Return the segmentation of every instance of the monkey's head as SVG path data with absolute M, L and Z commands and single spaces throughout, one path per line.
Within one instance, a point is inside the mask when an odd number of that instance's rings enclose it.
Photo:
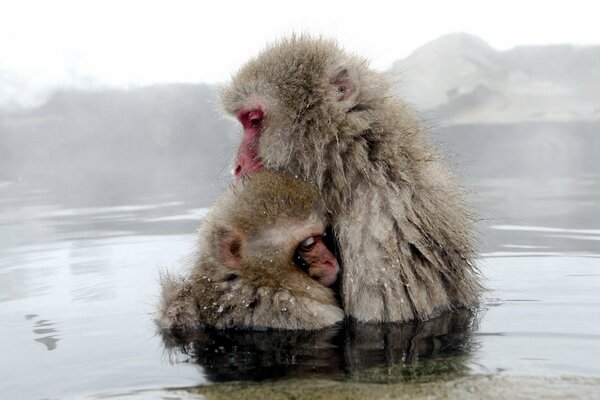
M 377 109 L 387 96 L 388 86 L 382 76 L 368 69 L 366 61 L 343 52 L 334 42 L 301 36 L 284 40 L 265 50 L 241 69 L 222 93 L 222 103 L 225 110 L 239 120 L 243 127 L 243 135 L 234 166 L 234 174 L 238 177 L 265 168 L 286 171 L 314 182 L 323 172 L 326 158 L 332 154 L 332 146 L 336 146 L 336 153 L 344 152 L 343 143 L 368 129 L 373 122 L 372 110 Z
M 237 274 L 261 281 L 256 285 L 285 284 L 294 275 L 307 273 L 324 286 L 330 286 L 336 281 L 339 268 L 336 259 L 323 242 L 327 221 L 327 212 L 315 187 L 307 182 L 297 179 L 292 176 L 272 171 L 264 171 L 244 177 L 234 184 L 220 200 L 218 210 L 220 214 L 214 216 L 216 225 L 213 231 L 213 243 L 216 243 L 216 258 L 224 265 Z

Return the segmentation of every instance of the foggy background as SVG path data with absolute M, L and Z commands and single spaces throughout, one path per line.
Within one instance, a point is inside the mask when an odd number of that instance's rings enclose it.
M 0 186 L 15 185 L 43 191 L 60 203 L 116 205 L 143 202 L 157 195 L 181 193 L 203 207 L 230 182 L 230 165 L 240 133 L 237 123 L 220 114 L 217 98 L 219 87 L 246 61 L 267 44 L 293 32 L 334 37 L 344 48 L 369 58 L 373 67 L 392 74 L 396 93 L 413 105 L 433 134 L 433 140 L 447 150 L 449 160 L 467 180 L 474 175 L 566 175 L 573 166 L 598 171 L 597 138 L 600 114 L 600 29 L 595 22 L 595 9 L 585 2 L 545 5 L 543 11 L 533 5 L 510 2 L 483 5 L 467 0 L 447 5 L 429 1 L 402 6 L 376 2 L 366 8 L 357 2 L 324 4 L 310 0 L 297 7 L 270 1 L 254 2 L 250 8 L 233 2 L 203 5 L 192 2 L 77 2 L 62 0 L 48 3 L 27 1 L 4 4 L 0 17 Z M 477 32 L 482 36 L 457 31 Z
M 109 86 L 88 88 L 57 87 L 38 105 L 19 103 L 18 92 L 11 86 L 10 75 L 0 73 L 0 81 L 10 81 L 0 87 L 4 101 L 0 105 L 0 182 L 34 185 L 50 189 L 65 201 L 74 196 L 95 202 L 126 203 L 139 194 L 154 194 L 166 191 L 198 189 L 198 205 L 206 205 L 230 180 L 230 167 L 240 130 L 236 122 L 220 114 L 217 98 L 219 84 L 189 83 L 161 83 L 123 88 Z M 420 46 L 407 57 L 394 62 L 389 71 L 396 81 L 396 92 L 416 107 L 426 124 L 431 126 L 435 141 L 441 141 L 450 154 L 458 153 L 459 169 L 475 168 L 497 174 L 545 172 L 555 176 L 558 158 L 575 158 L 568 163 L 586 164 L 590 171 L 598 171 L 599 158 L 595 156 L 600 116 L 600 46 L 553 45 L 535 46 L 519 46 L 510 50 L 498 51 L 476 36 L 454 32 Z M 504 130 L 517 137 L 512 141 L 505 135 L 491 135 L 491 130 Z M 552 135 L 572 129 L 573 135 Z M 473 166 L 473 160 L 487 160 Z M 504 152 L 507 157 L 498 157 L 498 152 Z M 538 159 L 543 152 L 547 159 Z M 473 137 L 463 140 L 471 132 Z

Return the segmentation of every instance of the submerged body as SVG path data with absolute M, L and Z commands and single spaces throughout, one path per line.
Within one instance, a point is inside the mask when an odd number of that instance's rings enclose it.
M 244 131 L 234 169 L 237 178 L 265 168 L 288 172 L 314 183 L 318 188 L 332 214 L 332 223 L 341 252 L 343 308 L 346 314 L 360 321 L 407 321 L 415 318 L 426 319 L 444 311 L 475 304 L 481 288 L 474 262 L 476 253 L 471 238 L 472 220 L 463 201 L 463 196 L 452 175 L 440 162 L 440 157 L 428 142 L 423 128 L 401 100 L 393 96 L 385 76 L 369 69 L 365 60 L 344 52 L 333 42 L 302 37 L 293 37 L 268 48 L 242 68 L 223 91 L 222 102 L 226 111 L 240 120 Z

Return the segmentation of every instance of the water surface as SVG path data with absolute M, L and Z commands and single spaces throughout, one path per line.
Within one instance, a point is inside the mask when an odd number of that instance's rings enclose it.
M 101 189 L 93 182 L 64 187 L 33 179 L 10 179 L 0 183 L 0 317 L 3 322 L 0 392 L 3 398 L 41 399 L 90 396 L 94 398 L 231 381 L 256 381 L 304 378 L 362 383 L 436 382 L 449 377 L 462 378 L 478 375 L 536 377 L 540 379 L 564 376 L 600 377 L 600 338 L 600 180 L 597 125 L 538 125 L 450 127 L 434 138 L 460 157 L 452 157 L 482 219 L 477 228 L 482 255 L 479 264 L 488 289 L 478 310 L 443 316 L 423 323 L 379 325 L 345 324 L 315 333 L 200 332 L 190 345 L 164 340 L 154 327 L 152 316 L 157 299 L 159 270 L 183 271 L 194 249 L 195 230 L 210 200 L 223 186 L 223 181 L 188 184 L 166 181 L 159 190 L 145 191 L 143 187 L 105 184 Z

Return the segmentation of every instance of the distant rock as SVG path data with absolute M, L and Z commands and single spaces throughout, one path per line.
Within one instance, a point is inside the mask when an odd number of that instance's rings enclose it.
M 463 33 L 453 33 L 441 37 L 417 49 L 406 58 L 394 63 L 391 72 L 397 83 L 397 93 L 415 106 L 426 119 L 444 124 L 496 123 L 600 120 L 600 46 L 553 45 L 547 46 L 525 46 L 498 52 L 478 37 Z M 205 117 L 195 124 L 211 125 L 218 117 L 214 96 L 197 89 L 204 85 L 186 85 L 170 84 L 145 87 L 109 88 L 89 77 L 72 75 L 61 84 L 49 85 L 42 77 L 30 76 L 24 71 L 17 72 L 0 69 L 0 131 L 12 122 L 5 119 L 16 113 L 54 112 L 55 117 L 63 112 L 85 112 L 86 103 L 92 110 L 111 112 L 121 116 L 110 104 L 120 104 L 134 113 L 128 120 L 143 112 L 151 114 L 151 118 L 141 119 L 147 123 L 150 119 L 158 125 L 166 123 L 160 118 L 177 118 L 184 114 L 188 120 L 210 105 Z M 167 103 L 170 110 L 167 114 L 158 101 Z M 175 120 L 169 120 L 170 130 L 175 124 Z M 230 129 L 226 134 L 232 138 Z M 65 102 L 63 111 L 60 102 Z M 92 118 L 101 120 L 101 115 Z
M 507 51 L 496 51 L 478 37 L 462 33 L 457 33 L 444 36 L 427 44 L 416 50 L 408 57 L 393 64 L 391 73 L 399 81 L 397 92 L 427 116 L 447 124 L 460 123 L 504 123 L 528 121 L 555 121 L 600 120 L 600 46 L 584 46 L 562 45 L 518 47 Z

